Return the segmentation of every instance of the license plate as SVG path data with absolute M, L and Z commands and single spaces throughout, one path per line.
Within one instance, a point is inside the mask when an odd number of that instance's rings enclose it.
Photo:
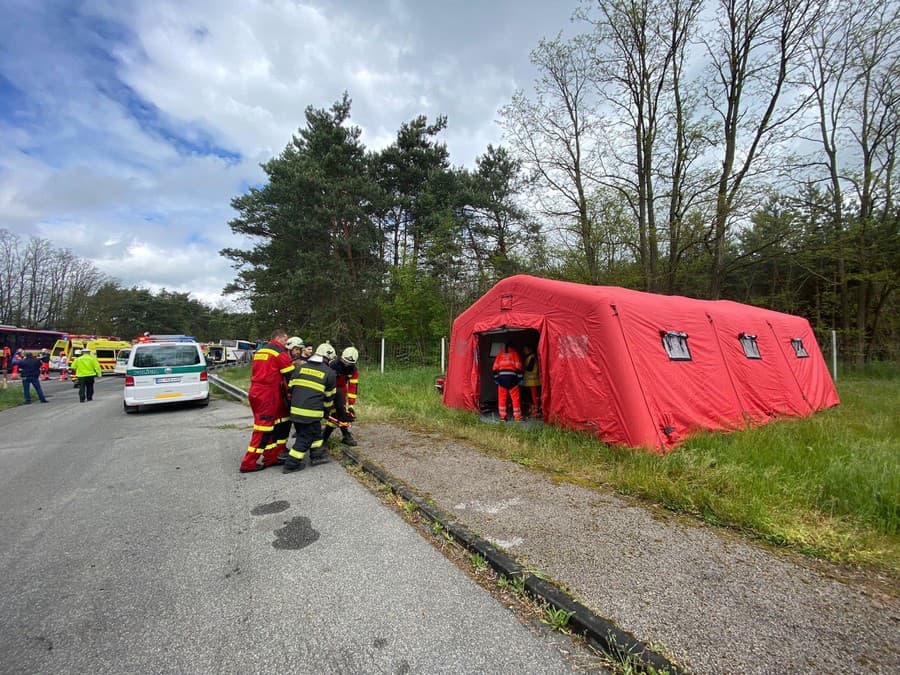
M 155 381 L 158 384 L 172 383 L 176 383 L 181 381 L 181 377 L 163 377 L 159 378 L 156 378 Z

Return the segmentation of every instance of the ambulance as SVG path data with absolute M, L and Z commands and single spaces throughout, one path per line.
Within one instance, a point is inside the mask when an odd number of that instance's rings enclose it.
M 61 356 L 65 354 L 69 365 L 74 359 L 76 350 L 87 350 L 93 353 L 98 360 L 104 373 L 113 373 L 115 369 L 116 359 L 118 352 L 131 347 L 131 343 L 109 336 L 75 335 L 68 335 L 56 341 L 51 351 L 51 361 L 50 366 L 52 370 L 59 370 L 59 361 Z

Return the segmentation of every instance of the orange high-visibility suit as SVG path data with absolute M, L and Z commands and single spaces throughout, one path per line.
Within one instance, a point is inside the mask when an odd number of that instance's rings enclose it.
M 507 420 L 507 393 L 512 402 L 514 419 L 519 422 L 522 418 L 520 400 L 519 383 L 523 374 L 523 368 L 520 356 L 516 350 L 506 345 L 500 353 L 495 358 L 492 369 L 494 379 L 498 386 L 498 411 L 501 420 Z

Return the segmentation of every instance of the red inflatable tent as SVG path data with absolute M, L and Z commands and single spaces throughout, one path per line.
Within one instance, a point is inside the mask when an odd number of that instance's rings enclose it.
M 695 430 L 733 430 L 767 422 L 777 416 L 805 416 L 840 403 L 837 393 L 808 320 L 799 317 L 729 301 L 708 301 L 646 293 L 621 288 L 590 286 L 521 275 L 503 279 L 453 322 L 443 403 L 451 407 L 481 412 L 496 409 L 497 393 L 491 374 L 492 357 L 505 343 L 520 348 L 527 343 L 535 349 L 541 367 L 543 420 L 563 427 L 588 431 L 608 443 L 667 451 Z

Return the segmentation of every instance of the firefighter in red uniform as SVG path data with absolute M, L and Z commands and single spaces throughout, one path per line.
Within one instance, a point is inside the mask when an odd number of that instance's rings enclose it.
M 507 394 L 512 402 L 514 419 L 518 422 L 522 420 L 520 401 L 519 383 L 523 375 L 523 366 L 518 352 L 507 344 L 494 360 L 492 370 L 495 381 L 498 386 L 498 411 L 501 420 L 505 421 L 507 417 Z
M 335 428 L 340 428 L 342 435 L 342 443 L 351 447 L 359 445 L 350 432 L 350 425 L 356 420 L 355 407 L 357 399 L 359 376 L 357 365 L 358 357 L 358 350 L 351 346 L 343 350 L 340 358 L 331 361 L 330 367 L 337 374 L 337 393 L 329 416 L 325 423 L 325 429 L 323 439 L 326 444 Z
M 257 471 L 276 464 L 278 456 L 286 447 L 291 425 L 287 400 L 287 382 L 294 369 L 289 352 L 284 346 L 288 335 L 282 328 L 272 332 L 271 340 L 254 353 L 252 362 L 251 381 L 248 399 L 254 414 L 254 426 L 249 446 L 240 466 L 240 472 Z

